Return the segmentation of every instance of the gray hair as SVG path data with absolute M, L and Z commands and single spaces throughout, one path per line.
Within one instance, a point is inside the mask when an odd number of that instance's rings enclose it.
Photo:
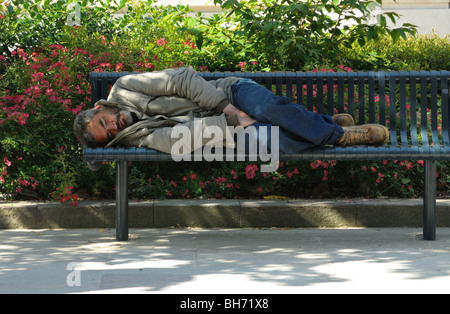
M 80 142 L 83 148 L 86 147 L 97 147 L 102 146 L 96 142 L 94 137 L 91 133 L 87 131 L 87 126 L 91 120 L 98 112 L 103 109 L 90 109 L 86 110 L 80 112 L 76 117 L 74 123 L 73 130 L 75 135 Z

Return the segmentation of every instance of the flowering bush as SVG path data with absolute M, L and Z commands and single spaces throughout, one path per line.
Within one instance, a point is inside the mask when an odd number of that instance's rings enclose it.
M 160 165 L 148 167 L 143 171 L 137 167 L 132 167 L 130 184 L 132 197 L 140 199 L 193 198 L 256 198 L 269 197 L 273 195 L 298 198 L 323 197 L 377 197 L 381 196 L 410 197 L 416 196 L 422 192 L 423 162 L 419 161 L 339 162 L 334 160 L 324 161 L 316 161 L 307 162 L 280 162 L 278 171 L 270 173 L 259 172 L 260 163 L 225 162 L 218 164 L 207 164 L 201 167 L 191 164 L 180 164 L 170 167 L 170 171 Z
M 75 175 L 69 175 L 60 157 L 62 153 L 61 147 L 70 147 L 70 155 L 66 156 L 65 160 L 69 165 L 74 159 L 73 153 L 77 153 L 79 149 L 70 133 L 71 126 L 74 116 L 89 102 L 90 88 L 86 78 L 86 74 L 76 70 L 76 66 L 83 66 L 85 60 L 80 50 L 69 52 L 67 48 L 60 45 L 50 45 L 48 51 L 33 52 L 29 54 L 20 48 L 12 51 L 11 65 L 6 70 L 1 82 L 3 86 L 7 86 L 0 94 L 1 154 L 11 161 L 10 167 L 11 171 L 2 175 L 3 186 L 0 190 L 2 194 L 21 193 L 32 188 L 36 195 L 47 194 L 62 182 L 58 180 L 51 181 L 50 186 L 48 180 L 55 179 L 62 172 L 61 177 L 71 177 L 69 184 L 76 185 Z

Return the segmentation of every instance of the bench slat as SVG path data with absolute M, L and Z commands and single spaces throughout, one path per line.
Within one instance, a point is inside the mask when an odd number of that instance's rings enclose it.
M 310 149 L 298 154 L 280 154 L 280 160 L 420 160 L 424 159 L 431 160 L 450 160 L 450 148 L 442 146 L 385 146 L 381 147 L 361 146 L 356 147 L 338 147 L 316 148 Z M 129 147 L 131 148 L 85 148 L 83 151 L 83 158 L 87 161 L 95 161 L 99 162 L 124 160 L 131 161 L 173 161 L 171 155 L 159 152 L 151 149 Z M 247 157 L 245 160 L 256 161 L 256 159 Z M 232 160 L 238 161 L 237 157 Z
M 418 140 L 417 109 L 417 97 L 416 99 L 417 92 L 417 88 L 416 77 L 412 75 L 410 86 L 410 99 L 409 97 L 410 105 L 410 113 L 411 137 L 411 141 L 412 145 L 417 146 L 419 142 Z

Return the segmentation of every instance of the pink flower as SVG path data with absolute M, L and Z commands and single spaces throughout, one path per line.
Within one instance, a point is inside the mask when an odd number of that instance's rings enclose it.
M 4 161 L 5 165 L 9 167 L 10 165 L 11 167 L 11 162 L 6 158 L 8 157 L 4 157 Z
M 160 39 L 156 41 L 157 45 L 162 46 L 166 44 L 167 42 L 166 43 L 165 38 L 160 38 Z
M 222 186 L 222 183 L 224 183 L 228 180 L 224 177 L 217 177 L 219 178 L 215 178 L 214 180 L 217 185 Z
M 328 180 L 328 172 L 329 171 L 325 170 L 323 171 L 324 175 L 322 178 L 323 183 L 324 182 Z
M 254 178 L 256 174 L 254 173 L 258 170 L 258 166 L 256 165 L 248 165 L 245 169 L 246 173 L 245 174 L 247 179 L 252 179 Z
M 183 42 L 184 45 L 193 49 L 197 48 L 195 47 L 197 46 L 193 43 L 189 41 L 185 41 L 187 42 Z
M 344 70 L 348 72 L 353 72 L 353 70 L 349 67 L 345 67 Z
M 116 66 L 116 71 L 122 71 L 124 69 L 124 65 L 122 63 L 118 63 Z

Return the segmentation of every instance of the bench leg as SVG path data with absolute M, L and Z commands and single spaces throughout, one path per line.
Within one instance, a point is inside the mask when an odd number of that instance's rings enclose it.
M 425 160 L 424 163 L 425 172 L 424 173 L 425 177 L 424 184 L 424 199 L 423 222 L 423 236 L 424 240 L 436 240 L 436 169 L 437 171 L 436 161 L 432 160 Z
M 117 168 L 116 181 L 116 241 L 128 241 L 128 161 L 119 161 L 115 163 Z

